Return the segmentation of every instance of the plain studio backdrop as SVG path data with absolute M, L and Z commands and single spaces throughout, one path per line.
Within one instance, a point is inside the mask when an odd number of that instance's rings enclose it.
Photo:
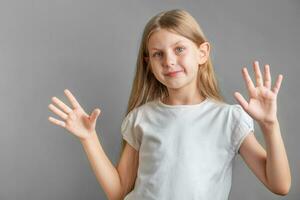
M 63 93 L 64 88 L 70 89 L 88 114 L 96 107 L 101 109 L 102 113 L 97 122 L 97 132 L 101 143 L 110 160 L 116 165 L 119 159 L 121 139 L 120 126 L 125 113 L 134 74 L 138 48 L 143 28 L 148 20 L 159 12 L 177 8 L 185 9 L 193 15 L 200 24 L 212 46 L 211 54 L 216 74 L 226 101 L 231 104 L 237 104 L 232 94 L 238 90 L 248 99 L 247 92 L 241 72 L 242 67 L 247 66 L 253 78 L 252 62 L 256 59 L 260 62 L 261 69 L 266 64 L 270 64 L 273 82 L 281 72 L 284 77 L 278 99 L 278 113 L 283 138 L 289 159 L 292 176 L 292 186 L 289 194 L 284 197 L 273 194 L 258 180 L 239 156 L 235 159 L 230 200 L 270 200 L 278 199 L 299 200 L 300 196 L 299 111 L 300 59 L 300 1 L 296 0 L 255 0 L 225 1 L 205 0 L 201 1 L 169 0 L 161 1 L 149 0 L 115 1 L 43 0 L 28 1 L 0 0 L 0 80 L 1 102 L 0 177 L 0 200 L 77 200 L 86 199 L 93 200 L 106 199 L 105 195 L 90 167 L 87 157 L 78 139 L 62 128 L 54 125 L 47 120 L 49 116 L 57 116 L 48 109 L 52 97 L 56 96 L 70 105 Z M 265 147 L 262 133 L 255 122 L 255 134 L 261 144 Z

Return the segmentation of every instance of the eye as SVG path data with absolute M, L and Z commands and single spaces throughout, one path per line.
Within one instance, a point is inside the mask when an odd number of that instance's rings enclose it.
M 179 51 L 176 51 L 180 53 L 186 48 L 183 47 L 178 47 L 175 49 Z
M 161 52 L 155 52 L 155 54 L 154 52 L 152 56 L 154 57 L 161 56 Z

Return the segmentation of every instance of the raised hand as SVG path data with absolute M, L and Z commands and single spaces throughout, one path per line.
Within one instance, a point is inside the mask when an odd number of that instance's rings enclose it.
M 65 128 L 76 136 L 81 140 L 83 140 L 88 139 L 91 135 L 91 133 L 95 131 L 96 123 L 96 121 L 100 113 L 100 109 L 96 109 L 92 112 L 90 116 L 86 113 L 72 94 L 67 88 L 64 92 L 70 102 L 72 106 L 72 108 L 69 107 L 56 97 L 53 97 L 52 100 L 59 108 L 58 108 L 52 104 L 49 104 L 48 108 L 56 114 L 63 119 L 63 121 L 56 119 L 52 117 L 48 117 L 49 121 L 56 125 L 58 125 L 64 128 Z
M 247 87 L 249 98 L 248 103 L 244 98 L 239 92 L 235 92 L 234 95 L 236 99 L 246 112 L 254 119 L 260 124 L 268 124 L 273 123 L 277 121 L 277 97 L 281 84 L 283 77 L 281 74 L 278 76 L 275 84 L 271 90 L 271 82 L 270 67 L 267 63 L 264 69 L 264 81 L 261 73 L 258 61 L 253 62 L 254 73 L 255 72 L 256 85 L 255 87 L 248 73 L 247 68 L 244 67 L 242 70 L 243 77 L 245 81 Z

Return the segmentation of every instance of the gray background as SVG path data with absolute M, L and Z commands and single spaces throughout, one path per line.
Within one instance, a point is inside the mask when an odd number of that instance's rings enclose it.
M 300 99 L 299 92 L 300 12 L 300 2 L 296 0 L 264 0 L 216 1 L 212 0 L 200 1 L 152 1 L 148 0 L 118 1 L 39 0 L 30 1 L 1 0 L 0 5 L 0 78 L 1 104 L 0 177 L 0 200 L 45 200 L 106 199 L 103 191 L 96 180 L 80 142 L 66 130 L 50 123 L 47 118 L 54 115 L 47 108 L 52 96 L 56 96 L 69 104 L 63 93 L 64 88 L 69 88 L 88 113 L 98 106 L 103 112 L 97 123 L 97 131 L 104 149 L 114 165 L 118 162 L 121 141 L 120 124 L 125 112 L 133 77 L 138 47 L 144 26 L 149 19 L 160 11 L 176 8 L 183 8 L 190 12 L 201 25 L 212 46 L 212 58 L 222 91 L 228 103 L 237 104 L 232 95 L 234 91 L 239 91 L 247 97 L 246 89 L 241 74 L 241 68 L 246 65 L 252 74 L 252 60 L 257 59 L 262 64 L 270 64 L 273 81 L 280 72 L 285 76 L 278 97 L 278 111 L 282 134 L 289 158 L 293 178 L 290 193 L 286 197 L 277 196 L 266 189 L 249 169 L 239 156 L 235 161 L 233 182 L 230 200 L 277 199 L 295 200 L 300 198 L 299 119 Z M 264 147 L 264 142 L 259 127 L 255 124 L 256 136 Z

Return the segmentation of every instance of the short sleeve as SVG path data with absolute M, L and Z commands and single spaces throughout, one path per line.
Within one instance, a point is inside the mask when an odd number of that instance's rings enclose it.
M 253 119 L 249 116 L 247 112 L 245 112 L 241 106 L 237 104 L 233 105 L 232 106 L 233 124 L 232 135 L 232 139 L 233 149 L 235 154 L 239 154 L 239 149 L 243 141 L 246 137 L 252 130 L 254 133 L 254 124 Z
M 137 118 L 135 110 L 130 111 L 123 120 L 121 126 L 121 132 L 123 139 L 127 141 L 134 149 L 139 150 L 140 145 L 140 141 L 138 133 L 139 133 L 136 125 L 137 124 L 136 121 Z

